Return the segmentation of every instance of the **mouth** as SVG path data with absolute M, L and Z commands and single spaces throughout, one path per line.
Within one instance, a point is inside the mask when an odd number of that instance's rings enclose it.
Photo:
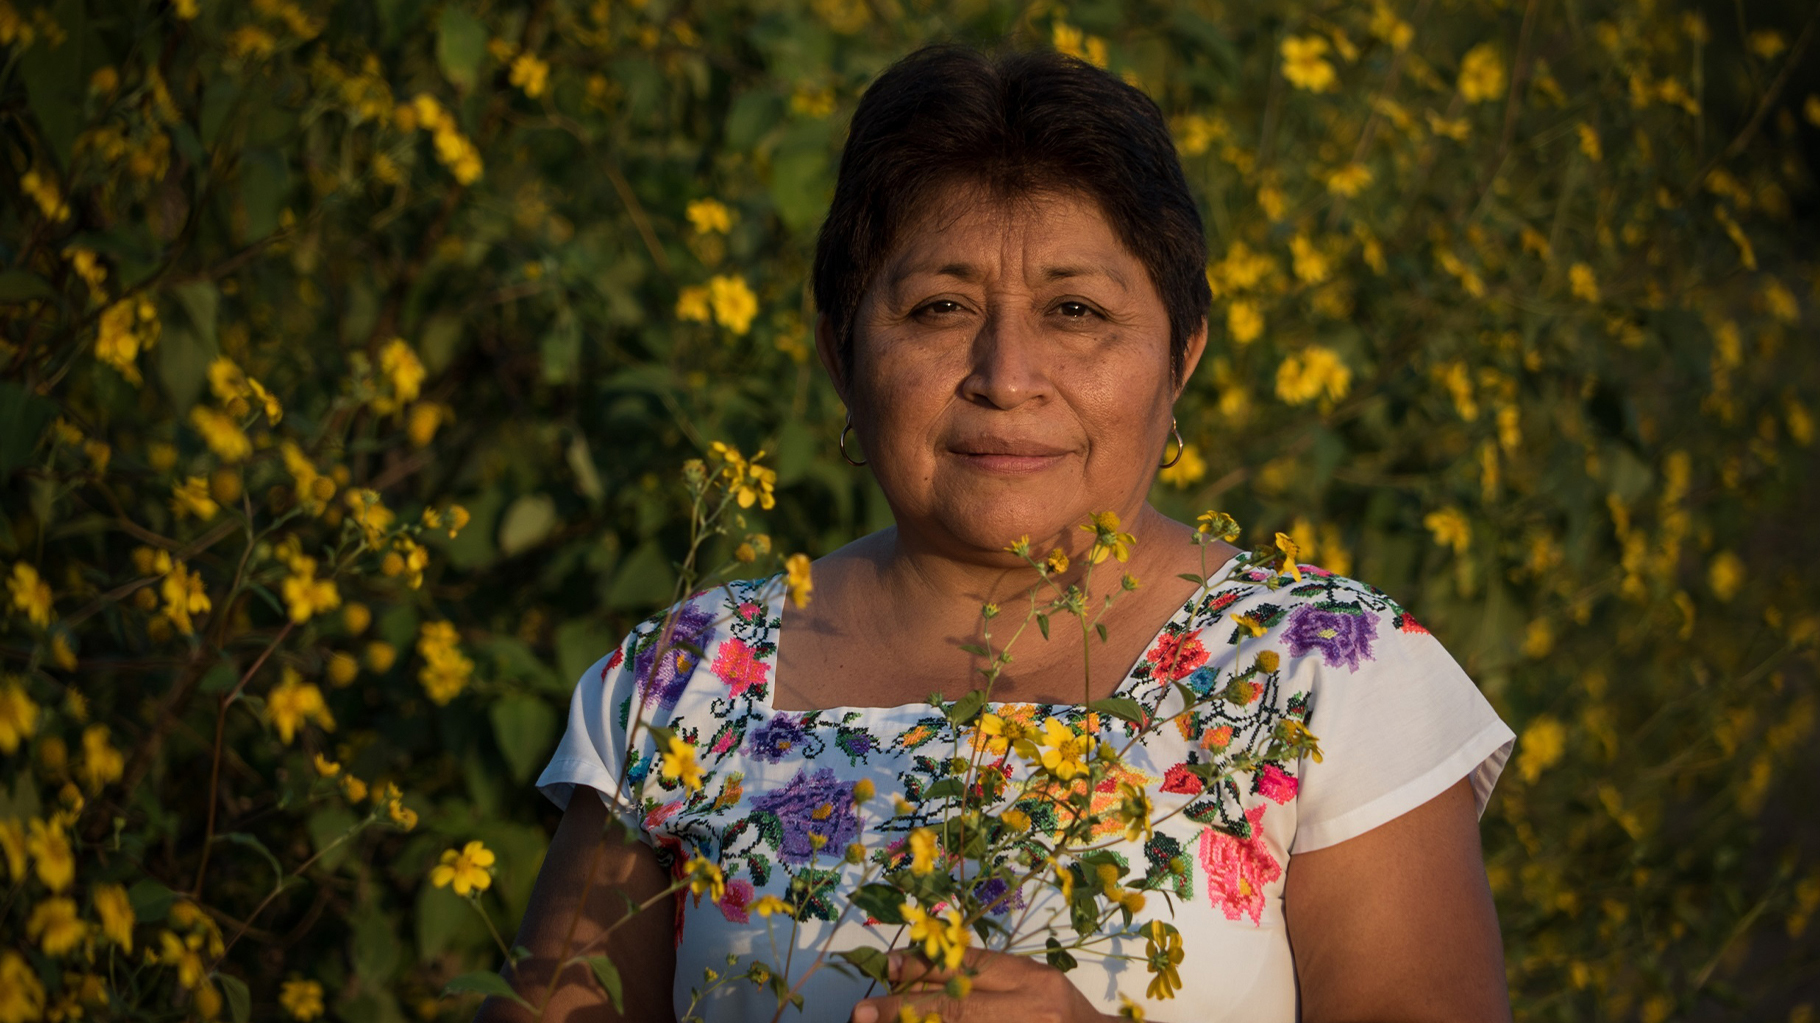
M 991 438 L 964 440 L 949 446 L 948 453 L 962 464 L 979 471 L 993 474 L 1014 476 L 1035 474 L 1054 467 L 1072 453 L 1070 449 L 1032 441 L 1019 441 Z

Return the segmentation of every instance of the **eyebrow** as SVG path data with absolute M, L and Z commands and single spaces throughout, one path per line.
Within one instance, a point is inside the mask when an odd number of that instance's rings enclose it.
M 1097 276 L 1106 278 L 1123 290 L 1129 290 L 1129 284 L 1123 275 L 1111 267 L 1096 265 L 1058 265 L 1044 268 L 1039 276 L 1046 283 L 1076 278 Z M 918 267 L 905 268 L 891 278 L 891 285 L 895 286 L 912 276 L 922 273 L 953 278 L 968 283 L 975 283 L 984 279 L 985 273 L 982 269 L 971 264 L 957 262 L 944 264 L 931 271 Z

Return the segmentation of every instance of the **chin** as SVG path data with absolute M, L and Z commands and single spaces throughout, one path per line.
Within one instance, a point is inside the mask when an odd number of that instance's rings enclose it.
M 1074 510 L 1081 494 L 1076 492 L 1064 495 L 1006 495 L 991 499 L 976 496 L 969 500 L 954 501 L 934 510 L 936 518 L 956 540 L 983 553 L 1001 552 L 1020 537 L 1029 536 L 1033 547 L 1041 545 L 1044 551 L 1072 527 L 1087 520 L 1090 512 Z

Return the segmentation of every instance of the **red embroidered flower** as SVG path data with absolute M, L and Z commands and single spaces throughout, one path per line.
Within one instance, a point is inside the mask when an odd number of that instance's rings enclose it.
M 1185 677 L 1208 661 L 1209 654 L 1197 637 L 1164 635 L 1146 655 L 1148 661 L 1156 666 L 1156 677 L 1164 681 L 1176 681 Z
M 1203 733 L 1200 743 L 1203 747 L 1211 751 L 1216 751 L 1224 748 L 1232 742 L 1233 730 L 1231 726 L 1221 726 L 1216 728 L 1209 728 Z
M 602 679 L 605 680 L 607 674 L 623 663 L 624 658 L 623 649 L 617 647 L 610 656 L 602 671 Z
M 1227 591 L 1216 596 L 1209 606 L 1209 612 L 1218 614 L 1238 601 L 1240 595 L 1239 591 Z
M 717 904 L 720 910 L 728 921 L 738 924 L 747 924 L 749 920 L 748 906 L 755 893 L 755 889 L 751 883 L 742 879 L 737 879 L 726 882 L 722 900 Z
M 1267 764 L 1256 777 L 1256 791 L 1279 804 L 1284 804 L 1295 797 L 1299 784 L 1298 779 L 1273 764 Z
M 1401 631 L 1422 634 L 1430 634 L 1428 630 L 1407 612 L 1403 612 L 1396 617 L 1394 624 Z
M 1186 764 L 1178 764 L 1167 769 L 1161 790 L 1168 793 L 1187 794 L 1197 794 L 1203 791 L 1204 784 L 1200 777 L 1187 770 Z
M 1282 869 L 1265 844 L 1262 820 L 1266 807 L 1259 805 L 1246 812 L 1246 817 L 1251 826 L 1251 837 L 1244 840 L 1211 827 L 1202 833 L 1199 849 L 1199 858 L 1207 879 L 1210 904 L 1222 910 L 1230 921 L 1248 915 L 1254 924 L 1260 924 L 1265 902 L 1265 888 L 1281 876 Z
M 731 636 L 721 644 L 718 654 L 711 666 L 713 673 L 729 686 L 733 696 L 742 696 L 749 687 L 765 685 L 770 667 L 755 656 L 751 648 L 741 640 Z

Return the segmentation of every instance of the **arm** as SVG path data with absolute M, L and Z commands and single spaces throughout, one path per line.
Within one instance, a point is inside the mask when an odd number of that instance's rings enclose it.
M 1490 1022 L 1511 1020 L 1497 918 L 1484 871 L 1472 790 L 1464 779 L 1429 802 L 1358 837 L 1291 858 L 1285 885 L 1285 911 L 1300 990 L 1302 1020 L 1306 1023 L 1420 1023 L 1448 1021 Z
M 669 887 L 670 879 L 650 847 L 627 838 L 622 828 L 608 829 L 609 818 L 601 799 L 591 790 L 578 786 L 545 857 L 516 940 L 532 954 L 507 975 L 517 992 L 534 1006 L 541 1003 L 558 964 L 579 950 L 594 956 L 604 951 L 616 965 L 624 985 L 625 1016 L 615 1014 L 587 965 L 576 964 L 563 971 L 542 1017 L 543 1022 L 604 1023 L 617 1020 L 673 1019 L 672 984 L 675 966 L 674 913 L 668 901 L 662 900 L 613 932 L 603 948 L 599 940 L 609 927 L 627 914 L 627 899 L 641 903 Z M 475 1023 L 530 1023 L 538 1015 L 494 997 L 483 1004 Z M 573 945 L 568 939 L 573 920 Z

